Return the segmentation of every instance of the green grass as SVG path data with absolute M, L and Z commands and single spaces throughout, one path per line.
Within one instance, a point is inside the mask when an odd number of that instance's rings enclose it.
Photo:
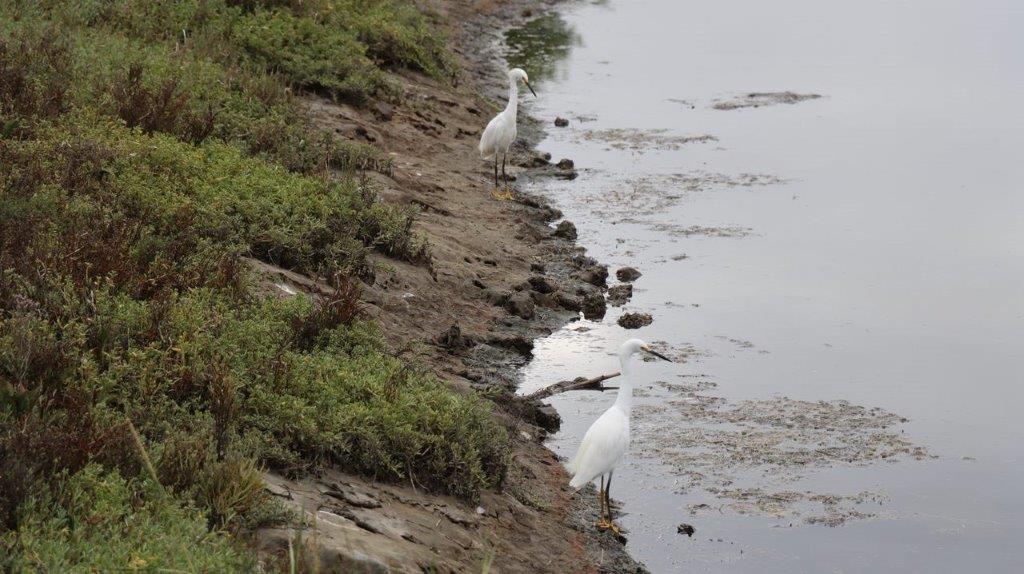
M 264 469 L 299 475 L 328 466 L 476 500 L 481 490 L 501 485 L 506 471 L 508 440 L 483 400 L 455 393 L 435 377 L 390 355 L 376 327 L 360 315 L 358 277 L 372 277 L 371 251 L 429 266 L 429 245 L 413 231 L 414 212 L 381 202 L 357 169 L 391 169 L 377 150 L 318 131 L 301 110 L 295 89 L 318 90 L 357 104 L 396 96 L 392 71 L 406 67 L 444 79 L 452 67 L 428 18 L 407 2 L 372 1 L 268 2 L 12 2 L 0 9 L 0 569 L 19 571 L 104 571 L 130 568 L 193 571 L 246 571 L 255 563 L 243 542 L 247 532 L 284 515 L 262 492 Z M 269 296 L 244 260 L 249 257 L 322 279 L 337 288 L 333 295 L 317 300 Z

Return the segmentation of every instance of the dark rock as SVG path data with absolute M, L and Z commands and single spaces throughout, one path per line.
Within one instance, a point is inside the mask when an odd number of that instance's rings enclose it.
M 546 273 L 546 267 L 544 263 L 538 262 L 534 262 L 530 264 L 531 271 L 538 273 Z
M 549 162 L 552 158 L 552 156 L 550 153 L 546 152 L 542 153 L 544 154 L 541 154 L 544 159 Z
M 620 281 L 627 282 L 631 282 L 637 279 L 643 275 L 636 269 L 632 267 L 624 267 L 616 270 L 616 276 Z
M 694 527 L 689 524 L 683 523 L 678 525 L 677 530 L 677 534 L 685 534 L 691 538 L 696 531 Z
M 358 126 L 355 131 L 356 135 L 362 138 L 371 143 L 379 141 L 381 138 L 378 132 L 372 129 L 369 129 L 363 126 Z
M 487 289 L 485 295 L 486 299 L 493 305 L 498 306 L 504 306 L 510 296 L 510 292 L 503 292 L 492 289 Z
M 488 340 L 489 344 L 513 350 L 518 353 L 527 357 L 531 357 L 534 344 L 532 340 L 519 335 L 512 335 L 510 336 L 497 336 L 493 337 Z
M 380 102 L 373 107 L 373 113 L 379 120 L 386 121 L 391 121 L 394 111 L 392 106 L 386 103 Z
M 577 254 L 572 256 L 571 262 L 577 269 L 581 269 L 593 266 L 598 264 L 597 260 L 592 257 L 586 255 L 582 253 Z
M 553 233 L 554 237 L 559 237 L 570 241 L 574 241 L 578 238 L 576 226 L 571 221 L 563 220 L 556 227 Z
M 487 285 L 480 280 L 478 279 L 473 279 L 472 284 L 477 287 L 481 289 L 487 289 Z
M 513 290 L 519 292 L 524 291 L 528 291 L 532 290 L 532 284 L 528 281 L 524 281 L 513 286 Z
M 561 170 L 570 170 L 574 169 L 574 164 L 573 160 L 566 158 L 562 158 L 556 165 L 557 168 Z
M 554 433 L 559 430 L 561 422 L 560 416 L 555 408 L 550 405 L 544 405 L 536 409 L 536 413 L 535 420 L 538 425 L 549 433 Z
M 633 288 L 632 284 L 626 283 L 611 286 L 608 292 L 608 301 L 613 306 L 621 306 L 630 300 L 633 294 Z
M 618 318 L 618 324 L 625 329 L 637 329 L 649 325 L 654 321 L 651 315 L 646 313 L 626 313 Z
M 511 294 L 504 304 L 505 309 L 510 313 L 524 319 L 528 320 L 534 317 L 535 313 L 535 305 L 532 299 L 528 294 L 521 292 Z
M 607 305 L 605 299 L 600 293 L 590 292 L 583 297 L 582 310 L 585 318 L 589 320 L 600 320 L 605 316 L 607 309 Z
M 595 265 L 576 274 L 579 279 L 591 285 L 598 287 L 604 287 L 607 285 L 608 271 L 607 266 L 603 265 Z
M 537 306 L 556 310 L 561 308 L 560 302 L 557 293 L 544 294 L 534 291 L 531 294 L 534 301 Z
M 574 170 L 570 170 L 572 171 L 568 171 L 556 173 L 555 172 L 554 176 L 560 179 L 568 180 L 570 181 L 576 179 L 578 176 L 578 172 Z
M 533 155 L 522 161 L 518 165 L 522 167 L 528 168 L 532 168 L 543 167 L 549 165 L 549 161 L 542 156 L 538 155 Z
M 578 312 L 582 310 L 583 306 L 583 301 L 579 298 L 562 292 L 558 292 L 553 295 L 560 307 L 569 311 Z
M 565 118 L 560 117 L 556 117 L 554 121 L 554 125 L 557 127 L 565 127 L 569 125 L 569 120 Z
M 452 352 L 457 352 L 473 346 L 475 342 L 471 336 L 462 335 L 459 323 L 454 323 L 446 330 L 437 336 L 435 340 L 438 345 Z
M 551 280 L 546 277 L 537 275 L 529 278 L 529 283 L 535 291 L 544 294 L 548 294 L 557 290 L 557 286 L 553 284 Z

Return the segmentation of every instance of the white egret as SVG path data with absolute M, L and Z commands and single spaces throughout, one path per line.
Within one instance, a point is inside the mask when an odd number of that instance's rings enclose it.
M 597 526 L 601 529 L 612 529 L 617 535 L 620 529 L 613 522 L 610 501 L 610 485 L 615 467 L 628 449 L 630 441 L 630 419 L 633 385 L 631 358 L 639 352 L 646 352 L 661 359 L 671 362 L 667 357 L 652 350 L 647 343 L 639 339 L 630 339 L 622 345 L 619 352 L 621 370 L 619 390 L 615 403 L 592 424 L 586 433 L 576 455 L 568 465 L 568 471 L 574 475 L 569 485 L 577 490 L 600 477 L 600 488 L 598 493 L 600 508 L 600 516 Z
M 508 183 L 505 168 L 508 150 L 516 138 L 517 128 L 518 84 L 521 79 L 535 97 L 538 97 L 530 85 L 526 72 L 519 68 L 515 68 L 508 71 L 509 89 L 509 99 L 505 109 L 490 121 L 482 134 L 479 146 L 481 157 L 487 161 L 493 157 L 494 163 L 494 177 L 495 187 L 491 195 L 497 199 L 511 199 L 512 195 L 508 188 Z M 499 188 L 498 181 L 498 158 L 501 154 L 501 170 L 506 189 L 506 195 L 498 195 Z

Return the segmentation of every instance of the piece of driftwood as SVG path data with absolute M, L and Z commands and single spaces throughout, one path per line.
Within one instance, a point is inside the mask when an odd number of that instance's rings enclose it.
M 575 390 L 605 390 L 615 387 L 609 387 L 602 385 L 603 381 L 619 376 L 620 372 L 616 372 L 588 379 L 582 377 L 569 381 L 561 381 L 543 388 L 524 397 L 525 400 L 537 400 L 546 398 L 563 392 Z

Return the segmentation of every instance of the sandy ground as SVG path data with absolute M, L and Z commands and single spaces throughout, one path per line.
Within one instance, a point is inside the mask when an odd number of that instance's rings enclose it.
M 561 214 L 536 198 L 521 196 L 515 201 L 492 200 L 489 165 L 479 159 L 476 147 L 480 131 L 499 106 L 505 90 L 497 44 L 501 29 L 535 8 L 537 3 L 437 1 L 428 4 L 450 24 L 453 49 L 464 58 L 463 73 L 457 86 L 446 86 L 412 73 L 402 78 L 406 95 L 401 104 L 358 109 L 313 96 L 305 100 L 314 121 L 341 136 L 373 144 L 391 154 L 396 165 L 392 174 L 367 173 L 387 201 L 414 205 L 422 211 L 415 229 L 429 238 L 434 256 L 431 266 L 413 265 L 381 257 L 373 284 L 364 287 L 366 313 L 379 321 L 396 354 L 432 369 L 458 389 L 484 389 L 505 397 L 496 415 L 508 425 L 516 441 L 512 469 L 501 492 L 486 492 L 478 507 L 453 498 L 426 493 L 412 485 L 385 485 L 335 470 L 296 481 L 269 474 L 268 490 L 306 516 L 309 529 L 268 529 L 259 534 L 262 549 L 285 556 L 290 546 L 304 548 L 303 559 L 324 572 L 482 572 L 489 563 L 491 572 L 636 572 L 640 567 L 627 556 L 621 542 L 592 528 L 597 504 L 572 492 L 560 461 L 541 443 L 546 431 L 526 421 L 543 419 L 544 412 L 508 399 L 517 385 L 516 369 L 529 359 L 533 340 L 574 318 L 587 303 L 603 305 L 604 269 L 584 256 L 569 233 L 554 234 L 553 223 Z M 327 288 L 313 279 L 254 262 L 263 273 L 268 289 L 278 289 L 283 295 L 321 293 Z M 541 173 L 565 175 L 534 154 L 530 143 L 537 140 L 537 124 L 522 119 L 512 174 L 521 173 L 526 164 Z

